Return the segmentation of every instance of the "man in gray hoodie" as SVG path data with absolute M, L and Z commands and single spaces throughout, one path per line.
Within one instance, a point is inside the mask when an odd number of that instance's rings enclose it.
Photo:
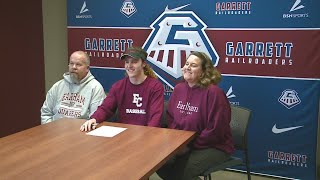
M 87 119 L 95 112 L 97 108 L 103 101 L 105 97 L 105 93 L 102 86 L 95 78 L 90 72 L 90 59 L 86 52 L 80 51 L 76 51 L 71 54 L 69 62 L 69 72 L 64 73 L 63 79 L 55 83 L 48 92 L 46 96 L 46 99 L 41 109 L 41 125 L 64 117 L 70 118 Z

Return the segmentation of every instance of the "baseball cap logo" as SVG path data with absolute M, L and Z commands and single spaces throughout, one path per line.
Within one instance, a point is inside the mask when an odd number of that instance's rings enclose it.
M 181 69 L 184 65 L 187 57 L 194 51 L 198 51 L 205 52 L 213 61 L 214 66 L 218 66 L 219 57 L 209 39 L 204 31 L 207 27 L 195 13 L 191 11 L 176 11 L 187 6 L 186 5 L 179 8 L 169 9 L 167 6 L 166 10 L 149 26 L 153 29 L 143 46 L 146 50 L 148 54 L 147 60 L 150 61 L 154 70 L 160 78 L 162 80 L 169 86 L 173 88 L 182 75 Z

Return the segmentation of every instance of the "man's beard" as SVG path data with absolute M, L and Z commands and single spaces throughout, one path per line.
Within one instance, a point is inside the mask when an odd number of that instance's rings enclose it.
M 70 75 L 72 82 L 77 83 L 79 83 L 79 77 L 77 73 L 74 73 L 70 72 Z

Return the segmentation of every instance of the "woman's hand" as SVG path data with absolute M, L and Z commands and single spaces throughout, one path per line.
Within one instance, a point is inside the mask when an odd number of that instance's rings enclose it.
M 85 132 L 90 131 L 96 128 L 97 125 L 96 120 L 97 119 L 89 119 L 91 120 L 87 120 L 80 128 L 80 131 L 87 131 Z

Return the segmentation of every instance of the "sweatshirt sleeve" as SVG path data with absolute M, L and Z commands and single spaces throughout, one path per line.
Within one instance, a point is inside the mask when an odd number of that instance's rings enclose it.
M 151 94 L 150 101 L 150 106 L 149 115 L 150 119 L 148 122 L 148 126 L 160 127 L 161 123 L 161 119 L 163 111 L 164 101 L 164 89 L 161 83 L 160 82 L 156 84 L 154 88 L 154 92 Z
M 99 123 L 103 121 L 107 120 L 113 116 L 114 112 L 115 112 L 117 107 L 116 94 L 116 90 L 114 86 L 112 86 L 109 92 L 107 97 L 105 98 L 100 106 L 98 106 L 97 110 L 94 112 L 90 118 L 92 118 L 96 119 L 97 123 Z
M 206 121 L 206 128 L 202 130 L 197 138 L 195 139 L 194 146 L 198 148 L 216 147 L 222 144 L 225 144 L 230 138 L 230 125 L 229 125 L 231 118 L 231 112 L 230 105 L 222 90 L 218 89 L 214 90 L 216 91 L 211 92 L 212 96 L 209 96 L 207 101 L 208 113 Z
M 103 88 L 101 84 L 99 83 L 98 83 L 93 90 L 92 95 L 92 97 L 89 109 L 89 117 L 93 115 L 93 113 L 97 110 L 98 106 L 102 103 L 106 96 Z
M 173 107 L 172 102 L 176 101 L 175 100 L 175 91 L 173 91 L 169 99 L 168 103 L 167 112 L 165 112 L 166 114 L 166 121 L 169 128 L 173 128 L 172 124 L 173 120 L 173 111 L 174 107 L 173 109 L 172 105 Z
M 52 87 L 48 92 L 46 96 L 46 100 L 44 101 L 43 106 L 42 105 L 40 112 L 41 110 L 41 124 L 45 124 L 51 122 L 53 119 L 53 115 L 54 115 L 53 111 L 55 104 L 54 106 L 55 98 L 54 91 L 54 87 Z

